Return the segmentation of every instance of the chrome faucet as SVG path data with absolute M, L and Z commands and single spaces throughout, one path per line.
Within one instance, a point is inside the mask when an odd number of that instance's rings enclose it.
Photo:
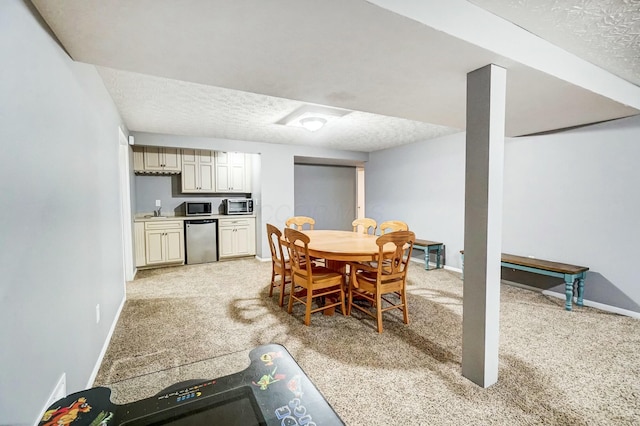
M 160 207 L 156 210 L 154 210 L 154 217 L 160 217 L 161 215 L 161 207 Z

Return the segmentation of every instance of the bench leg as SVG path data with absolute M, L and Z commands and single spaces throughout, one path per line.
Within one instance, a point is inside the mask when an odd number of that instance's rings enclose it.
M 441 262 L 442 250 L 442 246 L 438 246 L 437 248 L 436 261 L 436 266 L 438 269 L 441 268 Z
M 425 247 L 424 250 L 425 269 L 426 270 L 430 270 L 429 266 L 430 254 L 429 247 Z
M 585 275 L 584 273 L 579 276 L 578 281 L 578 293 L 577 302 L 576 302 L 578 306 L 583 306 L 583 299 L 584 287 Z
M 565 308 L 567 311 L 571 311 L 572 309 L 573 287 L 574 285 L 574 276 L 570 275 L 565 275 L 564 279 L 565 281 L 565 291 L 566 295 Z

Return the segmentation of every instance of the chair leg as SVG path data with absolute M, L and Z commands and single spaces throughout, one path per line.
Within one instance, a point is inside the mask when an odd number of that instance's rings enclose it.
M 283 278 L 279 286 L 280 291 L 279 300 L 279 306 L 282 307 L 284 303 L 285 282 Z
M 344 279 L 343 277 L 343 283 L 342 281 L 340 290 L 341 306 L 341 311 L 343 315 L 348 315 L 348 314 L 345 308 L 345 295 L 344 288 L 345 284 Z
M 383 329 L 382 320 L 382 302 L 381 295 L 378 291 L 376 294 L 376 307 L 377 327 L 378 333 L 382 333 Z
M 404 289 L 401 293 L 401 302 L 403 305 L 403 309 L 404 323 L 407 324 L 409 323 L 408 310 L 406 294 L 405 290 Z
M 292 280 L 291 286 L 290 295 L 287 312 L 290 314 L 292 313 L 292 309 L 294 297 L 295 284 L 294 284 Z
M 280 289 L 279 306 L 282 307 L 284 303 L 284 299 L 286 287 L 286 271 L 281 277 Z
M 305 320 L 304 322 L 306 326 L 310 325 L 311 312 L 313 296 L 313 291 L 310 289 L 308 289 L 307 292 L 306 306 L 304 307 L 306 308 L 305 315 Z
M 351 284 L 349 284 L 347 306 L 346 316 L 350 316 L 351 314 L 353 299 L 353 294 Z
M 272 269 L 272 273 L 271 282 L 270 286 L 269 297 L 272 297 L 273 293 L 273 289 L 275 284 L 275 270 Z

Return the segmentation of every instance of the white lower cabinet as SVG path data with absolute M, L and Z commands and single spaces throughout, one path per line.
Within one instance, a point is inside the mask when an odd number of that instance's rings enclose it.
M 144 227 L 145 266 L 164 264 L 184 263 L 184 230 L 182 221 L 160 221 L 156 222 L 145 222 Z
M 256 255 L 255 234 L 255 218 L 234 218 L 232 219 L 220 219 L 218 224 L 219 230 L 219 257 L 224 258 Z

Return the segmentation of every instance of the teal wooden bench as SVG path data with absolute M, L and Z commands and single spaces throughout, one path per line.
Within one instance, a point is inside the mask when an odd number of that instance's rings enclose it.
M 514 269 L 563 279 L 565 283 L 565 296 L 566 294 L 565 308 L 568 312 L 572 310 L 572 301 L 574 293 L 574 285 L 577 280 L 577 294 L 576 305 L 583 306 L 584 283 L 588 267 L 572 265 L 534 258 L 513 255 L 503 253 L 501 256 L 501 266 Z M 462 262 L 462 267 L 464 272 L 464 250 L 461 250 Z
M 425 270 L 435 269 L 433 268 L 429 268 L 429 257 L 431 252 L 436 252 L 436 269 L 444 267 L 444 263 L 442 261 L 443 247 L 443 243 L 425 240 L 420 239 L 416 239 L 414 243 L 413 248 L 423 250 L 425 255 Z

